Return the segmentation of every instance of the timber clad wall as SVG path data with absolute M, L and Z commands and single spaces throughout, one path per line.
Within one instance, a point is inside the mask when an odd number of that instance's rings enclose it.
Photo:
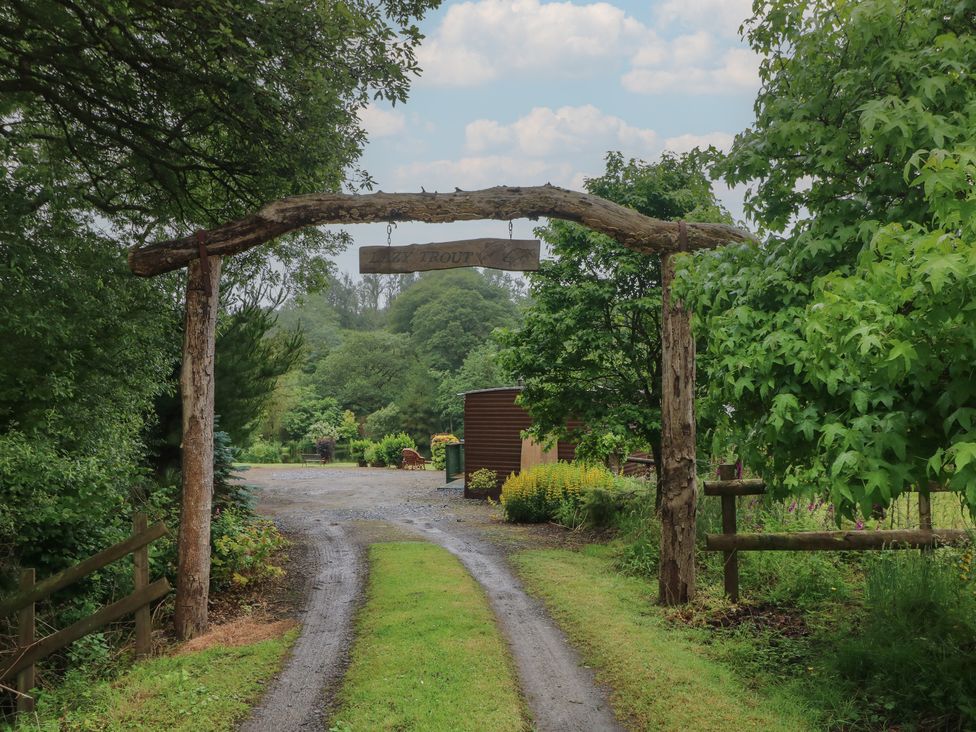
M 519 472 L 521 464 L 522 431 L 531 426 L 532 422 L 528 414 L 514 403 L 522 388 L 512 387 L 469 392 L 465 394 L 464 417 L 465 483 L 465 497 L 469 496 L 467 488 L 472 473 L 483 468 L 493 469 L 498 477 L 496 489 L 492 496 L 497 499 L 500 494 L 501 483 L 511 474 Z M 571 443 L 559 442 L 557 448 L 558 460 L 573 460 L 575 449 Z
M 495 471 L 498 477 L 497 488 L 491 497 L 498 498 L 501 484 L 511 473 L 519 471 L 521 458 L 521 431 L 531 426 L 531 419 L 523 409 L 514 403 L 521 390 L 517 388 L 485 390 L 466 393 L 464 406 L 465 494 L 467 498 L 471 474 L 479 469 L 488 468 Z

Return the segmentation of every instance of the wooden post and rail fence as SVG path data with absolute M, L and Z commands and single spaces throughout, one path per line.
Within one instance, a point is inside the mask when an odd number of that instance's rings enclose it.
M 148 545 L 168 532 L 162 521 L 149 527 L 145 514 L 137 513 L 133 520 L 133 536 L 37 583 L 34 569 L 22 569 L 18 592 L 0 601 L 0 617 L 18 613 L 18 644 L 12 656 L 0 662 L 0 685 L 16 675 L 17 712 L 33 711 L 34 703 L 29 693 L 35 686 L 35 664 L 39 661 L 80 638 L 130 614 L 135 616 L 135 650 L 138 657 L 147 656 L 151 649 L 151 623 L 150 604 L 168 594 L 171 588 L 165 577 L 150 584 Z M 102 608 L 92 615 L 46 637 L 36 638 L 35 603 L 80 580 L 89 574 L 128 555 L 133 554 L 134 591 L 123 599 Z
M 946 492 L 942 486 L 928 485 L 928 493 L 918 492 L 920 525 L 919 529 L 814 531 L 809 532 L 737 533 L 736 499 L 741 496 L 756 496 L 766 493 L 766 487 L 762 479 L 736 479 L 732 477 L 736 466 L 723 466 L 719 468 L 719 481 L 704 481 L 704 495 L 722 497 L 722 534 L 706 534 L 705 551 L 723 551 L 724 583 L 725 594 L 735 603 L 739 597 L 738 551 L 838 551 L 892 549 L 928 549 L 965 540 L 973 535 L 965 529 L 933 529 L 929 492 Z

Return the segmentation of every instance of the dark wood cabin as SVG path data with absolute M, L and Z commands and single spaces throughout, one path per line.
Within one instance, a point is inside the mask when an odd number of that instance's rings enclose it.
M 490 496 L 497 499 L 500 494 L 501 485 L 510 474 L 519 472 L 521 466 L 522 448 L 522 431 L 530 427 L 532 422 L 527 412 L 515 403 L 522 387 L 503 387 L 468 392 L 464 393 L 464 440 L 465 496 L 470 498 L 467 488 L 472 473 L 480 469 L 487 468 L 493 470 L 497 477 L 496 489 Z M 575 455 L 575 445 L 562 441 L 557 444 L 557 455 L 559 460 L 571 461 Z

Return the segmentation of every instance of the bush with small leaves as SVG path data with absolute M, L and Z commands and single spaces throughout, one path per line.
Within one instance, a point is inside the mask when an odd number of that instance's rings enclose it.
M 461 441 L 455 435 L 448 433 L 441 433 L 431 436 L 431 454 L 433 467 L 437 470 L 443 470 L 446 466 L 446 446 L 449 444 L 455 444 Z

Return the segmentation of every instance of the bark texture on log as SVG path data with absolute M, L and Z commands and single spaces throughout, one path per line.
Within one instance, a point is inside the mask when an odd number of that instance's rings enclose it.
M 213 480 L 214 402 L 214 351 L 221 261 L 219 257 L 209 257 L 209 266 L 202 266 L 199 257 L 190 262 L 187 279 L 185 328 L 180 383 L 182 406 L 182 502 L 178 549 L 178 565 L 175 625 L 178 638 L 185 641 L 206 631 L 208 626 L 208 601 L 210 577 L 210 539 Z
M 460 191 L 453 193 L 378 193 L 362 195 L 330 193 L 309 194 L 285 198 L 267 205 L 251 216 L 223 225 L 205 233 L 206 250 L 212 255 L 227 255 L 241 252 L 307 226 L 397 221 L 445 222 L 487 219 L 504 220 L 547 217 L 573 221 L 605 234 L 636 251 L 658 254 L 667 252 L 713 248 L 731 242 L 753 241 L 753 237 L 745 231 L 724 224 L 694 223 L 687 225 L 687 236 L 681 241 L 678 223 L 654 219 L 599 197 L 547 185 L 532 187 L 498 187 L 476 191 Z M 129 250 L 129 266 L 135 274 L 148 277 L 181 268 L 198 256 L 198 240 L 195 235 Z
M 666 605 L 684 604 L 694 598 L 696 577 L 695 564 L 696 512 L 697 495 L 696 478 L 696 429 L 694 403 L 695 379 L 695 344 L 691 328 L 691 312 L 673 299 L 674 254 L 662 255 L 662 338 L 661 447 L 662 457 L 660 514 L 662 529 L 659 572 L 659 603 Z

